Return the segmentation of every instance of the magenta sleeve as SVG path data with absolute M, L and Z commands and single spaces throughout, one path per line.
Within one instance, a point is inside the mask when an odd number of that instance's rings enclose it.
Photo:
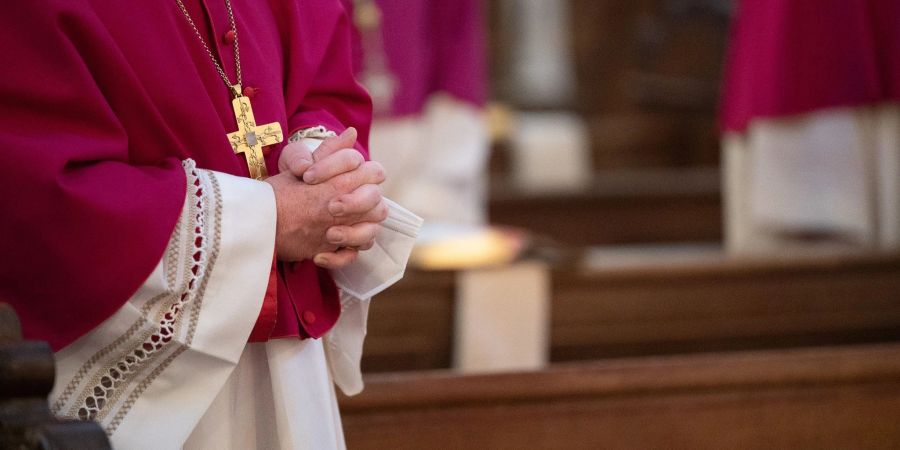
M 359 136 L 356 148 L 368 159 L 368 136 L 371 124 L 372 104 L 368 93 L 356 80 L 354 76 L 351 40 L 351 28 L 348 16 L 338 2 L 334 2 L 334 9 L 329 18 L 334 24 L 330 29 L 331 37 L 328 45 L 315 54 L 319 64 L 313 64 L 308 53 L 290 52 L 288 64 L 292 67 L 318 67 L 317 72 L 303 98 L 291 98 L 291 88 L 287 89 L 289 114 L 288 123 L 289 135 L 300 129 L 321 125 L 338 133 L 351 126 L 356 128 Z M 289 83 L 298 81 L 289 79 Z
M 96 81 L 100 70 L 115 73 L 111 68 L 90 66 L 90 54 L 104 51 L 86 43 L 98 27 L 92 29 L 89 17 L 76 17 L 80 10 L 53 11 L 60 6 L 50 2 L 12 2 L 0 17 L 0 53 L 15 64 L 0 77 L 0 204 L 0 301 L 10 302 L 21 318 L 25 338 L 47 340 L 55 350 L 64 346 L 111 316 L 142 284 L 160 260 L 183 205 L 186 186 L 184 170 L 178 158 L 159 159 L 153 163 L 133 159 L 130 149 L 132 144 Z

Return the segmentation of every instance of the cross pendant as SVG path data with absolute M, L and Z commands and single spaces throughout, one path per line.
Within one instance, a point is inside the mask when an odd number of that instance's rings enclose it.
M 254 117 L 250 101 L 246 96 L 241 95 L 240 85 L 236 85 L 231 88 L 235 96 L 232 103 L 238 130 L 226 135 L 236 155 L 244 152 L 251 179 L 262 180 L 268 176 L 262 148 L 266 146 L 275 144 L 283 141 L 283 134 L 280 124 L 276 122 L 257 126 Z

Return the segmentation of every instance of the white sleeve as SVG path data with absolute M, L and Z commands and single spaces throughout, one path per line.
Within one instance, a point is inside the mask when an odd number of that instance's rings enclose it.
M 419 231 L 423 223 L 422 219 L 389 199 L 385 199 L 389 208 L 388 218 L 379 226 L 373 248 L 360 253 L 356 261 L 349 266 L 331 272 L 341 292 L 342 312 L 337 323 L 324 337 L 326 354 L 334 382 L 347 395 L 355 395 L 362 391 L 363 384 L 360 366 L 369 308 L 371 298 L 389 287 L 401 279 Z M 298 136 L 291 142 L 301 142 L 314 152 L 321 143 L 320 139 Z
M 184 442 L 236 365 L 258 316 L 268 282 L 275 243 L 276 211 L 274 193 L 267 183 L 196 168 L 192 159 L 184 162 L 188 185 L 184 208 L 162 259 L 138 291 L 112 317 L 56 354 L 57 378 L 50 400 L 53 411 L 57 416 L 94 419 L 104 427 L 116 448 L 178 448 Z
M 326 353 L 334 381 L 346 395 L 354 395 L 362 392 L 363 384 L 360 365 L 365 335 L 369 304 L 372 297 L 388 288 L 403 277 L 408 260 L 424 220 L 386 198 L 389 208 L 389 216 L 379 227 L 373 249 L 361 252 L 354 263 L 340 270 L 332 271 L 336 283 L 341 290 L 342 313 L 337 323 L 324 337 Z

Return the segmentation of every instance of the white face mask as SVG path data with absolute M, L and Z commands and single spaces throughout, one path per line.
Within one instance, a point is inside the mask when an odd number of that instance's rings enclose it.
M 388 218 L 379 225 L 374 245 L 371 249 L 360 252 L 356 261 L 347 267 L 332 271 L 336 284 L 345 292 L 359 299 L 368 299 L 381 292 L 402 278 L 411 252 L 423 222 L 421 218 L 390 200 L 385 198 L 389 211 Z

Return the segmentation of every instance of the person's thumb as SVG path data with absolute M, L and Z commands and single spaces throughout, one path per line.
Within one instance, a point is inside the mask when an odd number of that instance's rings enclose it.
M 287 145 L 283 150 L 278 162 L 279 172 L 288 172 L 299 178 L 301 178 L 306 170 L 313 164 L 313 153 L 306 145 L 300 142 L 294 142 Z

